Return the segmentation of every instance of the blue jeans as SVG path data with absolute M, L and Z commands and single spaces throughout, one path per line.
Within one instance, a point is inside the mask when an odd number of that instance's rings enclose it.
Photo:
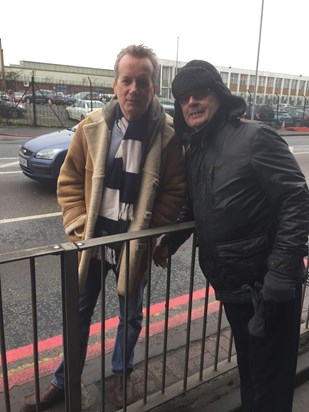
M 90 263 L 89 271 L 84 291 L 79 299 L 80 335 L 80 364 L 82 373 L 86 357 L 89 335 L 91 321 L 97 301 L 101 288 L 101 262 L 93 258 Z M 134 349 L 138 339 L 142 326 L 143 315 L 142 311 L 143 305 L 143 296 L 145 284 L 138 284 L 134 295 L 129 295 L 128 302 L 128 324 L 127 347 L 127 356 L 128 362 L 126 370 L 129 375 L 133 370 Z M 122 375 L 123 371 L 123 354 L 124 332 L 125 300 L 124 296 L 118 295 L 119 303 L 119 321 L 112 359 L 112 373 Z M 64 362 L 62 361 L 55 371 L 55 375 L 52 381 L 53 385 L 59 388 L 64 388 Z M 109 270 L 113 270 L 116 276 L 116 281 L 118 278 L 118 274 L 113 266 L 107 264 L 106 276 Z

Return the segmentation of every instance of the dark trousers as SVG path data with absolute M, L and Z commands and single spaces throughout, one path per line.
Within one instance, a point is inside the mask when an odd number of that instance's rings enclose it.
M 248 323 L 255 311 L 252 304 L 238 304 L 224 303 L 225 312 L 233 333 L 237 357 L 241 385 L 240 389 L 243 412 L 291 412 L 292 408 L 299 341 L 301 306 L 301 287 L 298 288 L 295 300 L 285 303 L 264 302 L 265 337 L 256 337 L 249 334 Z

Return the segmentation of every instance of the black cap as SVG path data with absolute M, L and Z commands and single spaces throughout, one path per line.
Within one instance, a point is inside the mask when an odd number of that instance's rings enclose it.
M 226 85 L 224 83 L 220 74 L 214 66 L 208 62 L 203 60 L 193 60 L 189 62 L 179 70 L 172 83 L 172 92 L 175 99 L 175 110 L 174 121 L 175 129 L 181 128 L 185 130 L 189 128 L 185 126 L 181 108 L 178 101 L 179 97 L 196 90 L 206 89 L 210 89 L 215 92 L 219 99 L 221 109 L 224 109 L 227 118 L 236 118 L 242 115 L 246 110 L 246 102 L 242 97 L 233 95 Z M 180 132 L 182 130 L 176 130 L 176 133 Z

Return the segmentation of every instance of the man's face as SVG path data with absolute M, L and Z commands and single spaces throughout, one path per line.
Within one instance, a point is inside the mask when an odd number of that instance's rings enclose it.
M 200 129 L 201 127 L 212 119 L 214 115 L 217 111 L 220 105 L 219 100 L 215 93 L 208 89 L 203 90 L 193 91 L 184 95 L 179 98 L 179 102 L 182 109 L 183 115 L 185 121 L 189 127 L 196 131 Z
M 146 113 L 155 93 L 155 86 L 152 80 L 153 70 L 153 66 L 151 62 L 148 58 L 138 58 L 128 54 L 123 56 L 119 63 L 118 76 L 114 83 L 114 92 L 118 99 L 122 113 L 129 122 L 141 119 L 144 114 Z

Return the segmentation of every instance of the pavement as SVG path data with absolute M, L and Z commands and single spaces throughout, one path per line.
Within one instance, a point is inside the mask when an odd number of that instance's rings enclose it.
M 201 339 L 192 340 L 190 344 L 188 376 L 186 391 L 184 391 L 184 347 L 178 345 L 185 333 L 185 327 L 180 327 L 173 331 L 170 340 L 176 345 L 174 349 L 168 350 L 165 372 L 166 381 L 164 390 L 162 387 L 162 370 L 163 360 L 162 353 L 150 357 L 148 364 L 147 390 L 146 403 L 144 403 L 144 387 L 145 365 L 144 361 L 137 361 L 132 376 L 134 387 L 135 402 L 125 409 L 129 412 L 144 412 L 148 411 L 157 412 L 240 412 L 239 379 L 234 354 L 230 362 L 226 361 L 228 346 L 229 328 L 224 328 L 221 337 L 219 362 L 217 372 L 212 365 L 206 369 L 202 380 L 200 380 L 197 371 L 198 361 L 201 345 Z M 82 411 L 89 412 L 114 412 L 120 409 L 113 405 L 110 397 L 112 381 L 112 376 L 107 373 L 105 377 L 104 388 L 104 410 L 101 401 L 102 385 L 100 363 L 100 356 L 87 362 L 82 376 Z M 302 336 L 302 347 L 298 361 L 293 408 L 293 412 L 303 412 L 308 411 L 309 388 L 309 334 L 307 330 Z M 34 382 L 29 382 L 23 385 L 12 388 L 10 392 L 11 407 L 10 412 L 19 412 L 22 401 L 26 395 L 33 391 Z M 61 403 L 47 410 L 51 412 L 65 412 L 65 404 Z M 43 388 L 51 382 L 52 374 L 40 379 L 40 387 Z M 206 347 L 214 346 L 215 336 L 211 335 L 207 338 Z M 196 332 L 201 330 L 201 320 L 194 325 L 193 339 Z M 5 412 L 3 393 L 0 397 L 0 410 Z M 140 342 L 136 349 L 136 354 L 142 354 Z M 155 341 L 162 343 L 162 336 L 155 336 Z M 106 367 L 110 366 L 110 356 L 108 355 L 106 361 Z
M 136 402 L 126 408 L 127 412 L 141 412 L 145 411 L 162 412 L 233 412 L 240 411 L 239 380 L 234 352 L 230 363 L 226 361 L 229 348 L 229 329 L 226 324 L 222 330 L 220 341 L 220 350 L 218 356 L 218 368 L 214 368 L 214 344 L 216 337 L 215 328 L 211 329 L 206 341 L 207 351 L 205 361 L 210 366 L 206 369 L 202 379 L 199 378 L 198 368 L 200 360 L 201 341 L 199 337 L 202 327 L 200 318 L 192 321 L 190 347 L 188 358 L 188 379 L 184 381 L 184 367 L 186 324 L 173 328 L 169 333 L 169 342 L 167 356 L 165 360 L 162 355 L 162 346 L 163 336 L 161 332 L 152 337 L 148 365 L 143 361 L 145 348 L 144 341 L 138 342 L 136 349 L 136 359 L 135 370 L 132 377 Z M 82 395 L 83 411 L 92 412 L 104 411 L 109 412 L 114 412 L 119 409 L 113 405 L 110 398 L 112 379 L 111 374 L 108 370 L 110 366 L 111 354 L 107 354 L 104 385 L 102 386 L 100 357 L 89 359 L 86 363 L 82 377 Z M 308 411 L 309 388 L 309 333 L 306 329 L 302 329 L 300 351 L 297 370 L 293 408 L 293 412 L 303 412 Z M 29 382 L 22 385 L 16 385 L 10 391 L 10 409 L 6 409 L 4 395 L 0 394 L 0 411 L 19 412 L 23 398 L 33 390 L 34 382 Z M 54 131 L 56 128 L 44 128 L 0 126 L 0 138 L 5 139 L 14 136 L 24 138 L 29 138 Z M 42 389 L 51 382 L 52 374 L 44 377 L 39 381 Z M 66 406 L 62 403 L 48 410 L 51 412 L 64 412 Z M 145 397 L 144 390 L 145 370 L 147 370 L 147 392 Z M 102 388 L 105 388 L 104 409 L 101 400 Z M 163 373 L 163 365 L 166 365 Z
M 44 127 L 22 126 L 10 126 L 0 125 L 0 139 L 10 138 L 14 137 L 21 138 L 27 138 L 27 139 L 45 134 L 51 133 L 55 131 L 59 130 L 59 127 Z

